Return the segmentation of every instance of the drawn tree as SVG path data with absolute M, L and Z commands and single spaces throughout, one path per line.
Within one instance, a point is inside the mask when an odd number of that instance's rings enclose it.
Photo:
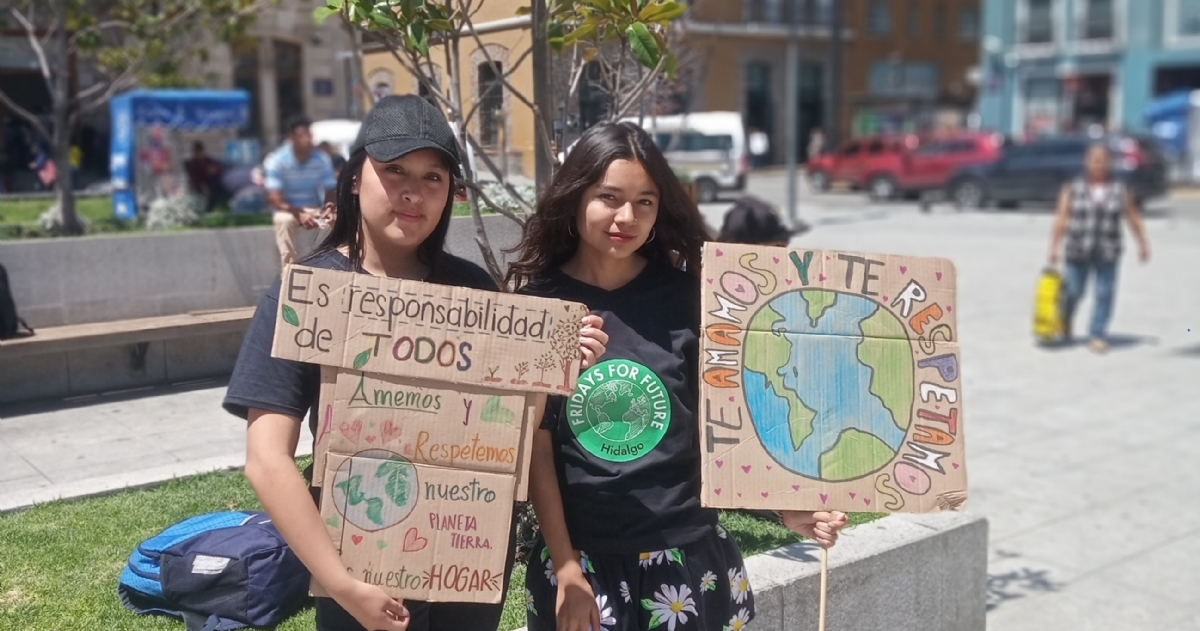
M 551 369 L 558 368 L 559 364 L 552 352 L 547 352 L 536 359 L 533 366 L 540 371 L 539 379 L 533 385 L 539 387 L 550 388 L 551 384 L 545 382 L 545 371 Z
M 569 386 L 571 369 L 575 360 L 580 357 L 579 337 L 577 324 L 567 320 L 561 320 L 551 334 L 551 347 L 560 360 L 560 367 L 563 372 L 563 383 L 557 389 L 567 392 L 572 392 L 572 388 Z
M 488 367 L 489 376 L 485 377 L 485 381 L 492 382 L 499 382 L 503 380 L 495 376 L 496 372 L 502 367 L 498 365 L 494 367 Z
M 523 376 L 530 371 L 529 362 L 520 362 L 514 367 L 518 375 L 517 378 L 511 380 L 511 383 L 518 385 L 525 385 L 527 382 L 523 380 Z

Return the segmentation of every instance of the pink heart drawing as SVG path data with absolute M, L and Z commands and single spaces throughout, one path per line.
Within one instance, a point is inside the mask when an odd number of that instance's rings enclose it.
M 761 492 L 761 496 L 764 498 L 770 497 L 769 496 L 769 492 Z
M 794 491 L 799 491 L 800 489 L 800 485 L 796 484 L 795 484 L 791 486 Z
M 370 435 L 366 437 L 366 441 L 370 444 L 373 444 L 375 440 L 375 436 L 374 435 Z
M 958 463 L 952 463 L 952 467 L 957 470 L 958 469 L 960 468 L 960 464 Z
M 827 493 L 821 493 L 820 496 L 821 499 L 823 504 L 827 503 L 828 497 L 829 497 Z
M 822 273 L 818 276 L 820 282 L 824 282 L 826 280 L 826 276 Z
M 357 442 L 359 436 L 362 429 L 362 424 L 361 420 L 357 420 L 352 423 L 344 422 L 340 425 L 340 431 L 346 438 L 352 441 Z
M 352 539 L 353 544 L 357 546 L 358 545 L 362 542 L 363 538 L 361 535 L 352 535 L 351 539 Z
M 405 445 L 404 452 L 405 455 L 407 455 L 411 456 L 413 452 L 412 447 L 411 445 Z
M 741 498 L 742 497 L 742 493 L 737 493 L 737 497 Z
M 403 552 L 416 552 L 424 549 L 429 543 L 428 539 L 420 536 L 416 528 L 407 529 L 403 543 Z
M 935 405 L 935 410 L 940 410 L 940 405 Z
M 869 498 L 864 498 L 864 501 L 865 505 L 870 506 L 871 502 L 871 499 Z
M 719 257 L 723 256 L 723 252 L 721 249 L 717 249 L 715 253 L 716 258 L 717 257 Z
M 885 296 L 882 297 L 882 301 L 885 303 L 888 303 L 889 299 L 889 297 L 885 295 Z
M 938 271 L 935 275 L 938 281 L 940 281 L 941 280 L 943 276 L 942 272 Z
M 857 495 L 855 492 L 850 492 L 849 495 L 851 499 L 855 499 Z
M 953 309 L 952 305 L 947 305 L 946 309 L 948 313 L 953 311 Z
M 723 466 L 724 463 L 723 460 L 716 460 L 715 463 L 718 468 L 724 467 Z
M 825 260 L 830 260 L 831 257 L 826 255 Z
M 729 400 L 731 403 L 736 401 L 735 397 L 730 395 Z
M 785 279 L 786 284 L 790 285 L 793 283 L 792 279 L 788 278 L 789 279 Z
M 773 262 L 777 264 L 781 261 L 780 260 L 778 257 L 771 257 L 773 258 Z
M 721 488 L 716 488 L 715 490 L 714 488 L 714 493 L 719 496 L 721 494 L 722 490 Z
M 741 467 L 744 472 L 748 474 L 751 471 L 752 467 L 751 465 L 744 465 Z
M 711 279 L 706 279 L 707 283 L 710 284 L 710 285 L 714 283 L 714 279 L 713 279 L 709 278 Z
M 902 274 L 906 274 L 908 269 L 907 266 L 901 265 L 899 268 Z
M 396 426 L 392 420 L 387 420 L 382 423 L 380 427 L 380 438 L 385 443 L 393 441 L 400 436 L 402 432 L 400 428 Z
M 771 470 L 774 468 L 770 465 L 766 465 L 767 470 Z

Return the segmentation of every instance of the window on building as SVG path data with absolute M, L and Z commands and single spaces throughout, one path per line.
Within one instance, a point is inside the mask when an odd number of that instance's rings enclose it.
M 1087 0 L 1084 6 L 1085 14 L 1081 31 L 1084 39 L 1112 39 L 1114 31 L 1114 5 L 1113 0 Z
M 959 39 L 965 41 L 974 41 L 978 39 L 980 30 L 980 16 L 978 6 L 960 6 L 958 17 L 958 31 Z
M 1053 0 L 1025 0 L 1026 11 L 1023 42 L 1028 44 L 1051 43 L 1054 38 L 1054 19 Z
M 891 33 L 892 29 L 892 23 L 891 6 L 888 0 L 871 0 L 869 7 L 868 24 L 868 30 L 873 35 L 887 35 Z
M 912 39 L 916 39 L 920 37 L 921 33 L 920 24 L 920 4 L 913 0 L 909 3 L 906 18 L 907 23 L 906 26 L 908 37 Z
M 273 43 L 274 54 L 278 113 L 280 122 L 305 114 L 304 95 L 304 78 L 303 73 L 302 50 L 300 45 L 275 39 Z
M 751 62 L 746 66 L 745 93 L 745 121 L 747 128 L 764 130 L 770 137 L 774 128 L 773 121 L 772 95 L 771 66 L 766 62 Z
M 1200 0 L 1174 0 L 1177 4 L 1177 16 L 1173 23 L 1176 30 L 1173 35 L 1177 37 L 1195 37 L 1200 36 Z M 1168 25 L 1172 24 L 1168 15 Z
M 794 4 L 798 0 L 746 0 L 744 8 L 746 22 L 769 23 L 777 23 L 781 22 L 783 15 L 783 3 Z
M 933 36 L 936 41 L 943 41 L 946 39 L 947 31 L 947 9 L 945 3 L 940 2 L 934 6 L 933 17 Z
M 261 98 L 259 86 L 259 68 L 258 41 L 252 39 L 243 42 L 235 46 L 233 52 L 235 56 L 233 76 L 233 87 L 248 92 L 250 100 L 250 118 L 248 127 L 245 131 L 250 138 L 260 138 L 262 133 L 261 116 Z
M 868 81 L 870 94 L 882 95 L 935 96 L 938 90 L 938 69 L 935 64 L 927 62 L 908 62 L 887 60 L 873 63 L 870 67 Z
M 485 62 L 478 65 L 478 89 L 480 125 L 480 144 L 493 147 L 499 145 L 500 135 L 500 129 L 504 119 L 503 113 L 504 97 L 502 80 L 503 68 L 499 62 Z

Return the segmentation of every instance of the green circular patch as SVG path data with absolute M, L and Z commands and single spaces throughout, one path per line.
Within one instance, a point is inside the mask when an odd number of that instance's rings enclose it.
M 606 361 L 582 373 L 574 393 L 566 403 L 567 422 L 580 443 L 586 450 L 599 458 L 613 462 L 626 462 L 638 459 L 653 450 L 663 438 L 670 424 L 671 406 L 669 395 L 660 378 L 650 369 L 636 362 L 618 359 Z

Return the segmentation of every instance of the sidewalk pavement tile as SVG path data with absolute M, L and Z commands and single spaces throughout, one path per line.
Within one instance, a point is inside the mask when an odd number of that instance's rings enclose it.
M 1127 560 L 1118 566 L 1099 572 L 1096 577 L 1138 589 L 1152 589 L 1157 593 L 1181 605 L 1187 605 L 1193 612 L 1200 603 L 1200 528 L 1200 524 L 1192 523 L 1198 528 L 1183 536 Z
M 1095 577 L 1087 577 L 1067 583 L 1061 590 L 1030 598 L 1025 602 L 1016 601 L 1009 604 L 1021 606 L 1000 606 L 988 614 L 988 628 L 1016 631 L 1044 631 L 1048 630 L 1081 631 L 1176 631 L 1168 623 L 1187 615 L 1187 609 L 1150 591 L 1134 589 Z

